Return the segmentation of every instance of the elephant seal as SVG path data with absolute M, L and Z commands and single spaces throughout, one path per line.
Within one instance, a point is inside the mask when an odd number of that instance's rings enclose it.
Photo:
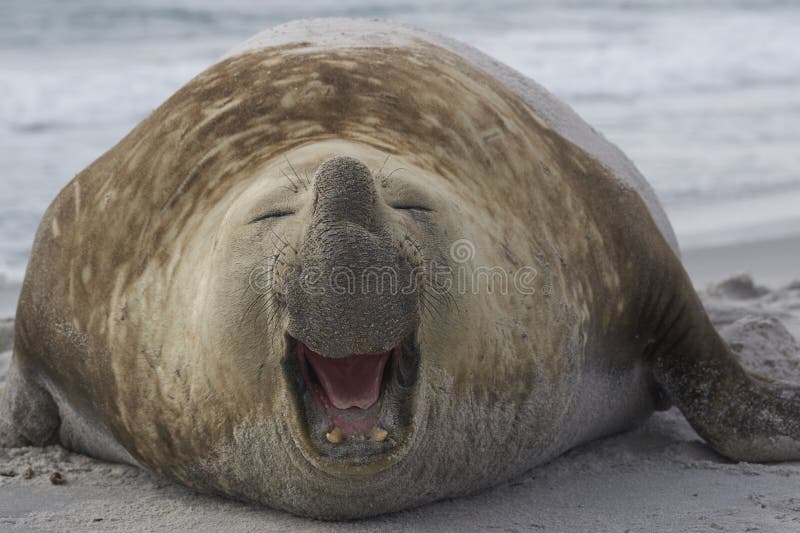
M 36 237 L 16 316 L 12 367 L 2 395 L 0 437 L 5 446 L 56 443 L 96 457 L 131 463 L 194 488 L 329 520 L 389 512 L 497 484 L 584 442 L 633 427 L 655 410 L 676 404 L 713 449 L 732 459 L 760 461 L 800 459 L 800 409 L 796 388 L 745 374 L 711 324 L 680 262 L 675 237 L 652 191 L 624 156 L 542 88 L 476 51 L 445 38 L 386 22 L 336 19 L 294 22 L 262 33 L 185 85 L 119 143 L 67 184 L 46 212 Z

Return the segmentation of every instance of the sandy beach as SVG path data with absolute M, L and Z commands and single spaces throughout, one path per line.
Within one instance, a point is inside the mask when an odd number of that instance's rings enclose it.
M 683 255 L 683 262 L 696 287 L 702 288 L 725 277 L 740 274 L 748 274 L 759 283 L 772 288 L 778 288 L 800 279 L 800 236 L 790 236 L 781 238 L 758 241 L 711 246 L 684 250 Z
M 370 520 L 334 524 L 302 519 L 285 513 L 196 493 L 129 466 L 101 462 L 53 446 L 46 448 L 0 449 L 0 531 L 139 531 L 172 530 L 217 531 L 222 530 L 369 531 L 379 529 L 451 531 L 456 530 L 638 532 L 699 531 L 747 531 L 788 532 L 800 529 L 800 499 L 796 496 L 800 480 L 800 463 L 760 464 L 732 463 L 708 449 L 676 409 L 654 415 L 636 430 L 585 445 L 521 477 L 484 492 Z M 750 244 L 691 250 L 684 254 L 685 262 L 717 327 L 748 368 L 781 379 L 800 382 L 800 268 L 796 267 L 800 239 L 790 238 Z M 0 323 L 0 380 L 4 376 L 10 357 L 10 320 Z M 54 486 L 48 478 L 57 470 L 67 482 Z M 747 272 L 755 277 L 730 277 Z

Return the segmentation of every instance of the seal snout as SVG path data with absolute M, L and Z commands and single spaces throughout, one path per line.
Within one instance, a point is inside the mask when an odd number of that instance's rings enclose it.
M 354 354 L 373 354 L 391 351 L 398 341 L 416 330 L 418 318 L 415 270 L 401 251 L 399 232 L 391 226 L 385 213 L 388 208 L 379 202 L 373 175 L 364 164 L 350 157 L 338 156 L 327 160 L 320 165 L 315 175 L 313 215 L 299 250 L 296 268 L 288 271 L 284 281 L 289 319 L 289 332 L 328 357 L 345 357 Z

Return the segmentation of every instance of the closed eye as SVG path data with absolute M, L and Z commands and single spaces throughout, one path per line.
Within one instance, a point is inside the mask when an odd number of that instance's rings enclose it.
M 417 211 L 424 212 L 432 212 L 432 209 L 424 206 L 412 204 L 403 204 L 401 205 L 396 205 L 392 206 L 394 209 L 401 210 Z
M 278 218 L 294 214 L 294 212 L 290 211 L 273 211 L 259 216 L 250 221 L 251 224 L 262 221 L 267 219 Z

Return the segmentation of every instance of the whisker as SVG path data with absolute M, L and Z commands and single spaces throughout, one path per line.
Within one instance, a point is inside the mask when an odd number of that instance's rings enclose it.
M 280 171 L 285 178 L 290 182 L 291 186 L 286 186 L 287 189 L 295 193 L 299 192 L 299 188 L 289 176 L 283 169 L 280 169 Z
M 284 153 L 284 158 L 287 163 L 297 179 L 302 183 L 303 183 L 297 171 L 293 165 L 291 163 L 286 155 Z M 303 184 L 306 191 L 308 187 L 304 184 Z
M 426 299 L 424 295 L 425 294 L 421 292 L 419 296 L 419 301 L 420 305 L 422 308 L 423 312 L 427 313 L 430 318 L 432 319 L 434 318 L 431 311 L 430 312 L 429 306 Z
M 438 306 L 434 303 L 431 307 L 436 313 L 437 314 L 439 318 L 443 318 L 441 311 Z M 426 298 L 430 296 L 431 296 L 431 294 L 427 289 L 423 289 L 423 295 L 424 293 Z
M 298 253 L 296 249 L 287 241 L 282 238 L 271 228 L 269 228 L 269 230 L 278 241 L 282 243 L 285 247 L 289 247 L 293 252 L 297 254 Z
M 391 154 L 387 154 L 385 159 L 383 163 L 379 169 L 372 173 L 377 177 L 378 177 L 382 175 L 383 170 L 391 156 Z
M 386 176 L 386 180 L 389 180 L 392 176 L 395 173 L 399 171 L 406 171 L 407 169 L 400 167 L 398 168 L 397 168 L 391 172 Z

